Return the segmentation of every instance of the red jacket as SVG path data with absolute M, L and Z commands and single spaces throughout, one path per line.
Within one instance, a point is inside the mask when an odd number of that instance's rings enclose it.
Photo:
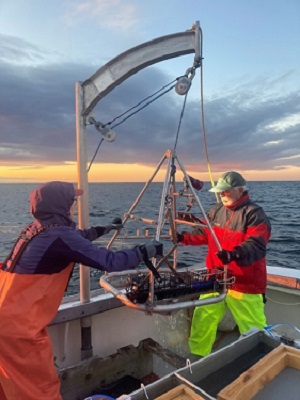
M 240 292 L 254 294 L 261 293 L 265 293 L 267 283 L 266 260 L 266 246 L 271 234 L 271 226 L 268 218 L 261 207 L 251 201 L 246 191 L 240 200 L 229 207 L 225 207 L 221 202 L 210 209 L 207 216 L 222 248 L 226 250 L 231 250 L 235 249 L 239 256 L 239 260 L 231 262 L 228 267 L 229 271 L 235 276 L 236 280 L 233 289 Z M 189 233 L 183 231 L 183 238 L 180 243 L 184 245 L 208 245 L 208 253 L 206 259 L 206 264 L 208 269 L 215 267 L 220 266 L 221 262 L 215 253 L 219 250 L 208 228 L 198 228 Z

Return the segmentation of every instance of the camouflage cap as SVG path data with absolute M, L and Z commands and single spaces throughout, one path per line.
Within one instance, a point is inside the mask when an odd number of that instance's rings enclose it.
M 232 189 L 233 188 L 241 187 L 246 186 L 246 182 L 244 178 L 238 173 L 234 171 L 224 173 L 219 179 L 215 187 L 212 188 L 208 191 L 213 192 L 220 192 Z

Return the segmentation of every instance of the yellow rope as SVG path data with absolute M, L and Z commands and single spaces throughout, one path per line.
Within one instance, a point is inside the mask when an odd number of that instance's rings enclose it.
M 201 70 L 200 75 L 200 81 L 201 101 L 201 113 L 202 129 L 204 145 L 207 163 L 210 180 L 212 187 L 216 186 L 215 185 L 213 177 L 211 171 L 210 163 L 208 153 L 207 147 L 206 136 L 204 118 L 204 102 L 203 97 L 204 99 L 203 92 L 203 64 L 201 64 L 200 69 Z M 219 202 L 219 198 L 216 192 L 215 194 L 217 202 Z

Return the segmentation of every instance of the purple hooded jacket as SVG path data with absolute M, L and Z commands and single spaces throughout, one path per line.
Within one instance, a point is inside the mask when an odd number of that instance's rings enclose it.
M 71 263 L 79 263 L 99 270 L 110 271 L 119 271 L 136 268 L 143 259 L 137 247 L 113 252 L 103 247 L 98 247 L 91 242 L 98 237 L 97 230 L 93 227 L 83 230 L 76 229 L 76 225 L 70 218 L 70 208 L 74 201 L 75 191 L 73 184 L 65 182 L 55 181 L 39 186 L 30 193 L 30 211 L 34 218 L 34 222 L 29 225 L 23 230 L 23 234 L 17 242 L 10 258 L 6 263 L 4 270 L 8 270 L 11 262 L 22 244 L 25 237 L 30 237 L 42 226 L 51 225 L 30 240 L 17 262 L 13 272 L 19 274 L 52 274 L 60 272 Z

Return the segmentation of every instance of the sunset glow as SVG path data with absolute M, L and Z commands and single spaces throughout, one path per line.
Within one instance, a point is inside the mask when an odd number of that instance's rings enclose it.
M 27 166 L 0 166 L 0 183 L 21 182 L 19 183 L 34 182 L 43 182 L 55 180 L 60 180 L 73 182 L 77 182 L 77 165 L 74 163 L 65 163 L 67 164 L 53 165 L 49 166 L 41 165 L 33 167 Z M 88 176 L 89 182 L 145 182 L 150 179 L 156 168 L 156 166 L 151 167 L 138 164 L 94 164 Z M 299 180 L 299 169 L 293 166 L 277 171 L 261 171 L 241 170 L 228 165 L 228 167 L 217 171 L 212 170 L 214 180 L 217 180 L 219 175 L 228 170 L 235 169 L 243 174 L 248 181 L 288 181 Z M 196 167 L 188 170 L 189 175 L 201 180 L 206 181 L 210 180 L 208 172 L 199 172 Z M 158 171 L 154 181 L 160 182 L 165 181 L 166 165 Z M 182 174 L 178 169 L 177 180 L 182 180 Z

